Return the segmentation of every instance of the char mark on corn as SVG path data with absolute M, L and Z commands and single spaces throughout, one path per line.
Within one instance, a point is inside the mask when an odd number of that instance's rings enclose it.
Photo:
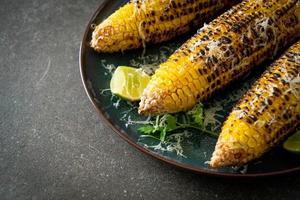
M 122 7 L 101 23 L 96 27 L 92 34 L 91 47 L 100 52 L 114 52 L 123 51 L 129 49 L 133 49 L 141 47 L 147 43 L 157 43 L 171 39 L 201 25 L 206 21 L 222 11 L 240 0 L 167 0 L 133 0 Z
M 297 37 L 299 33 L 300 27 L 300 5 L 298 0 L 246 0 L 235 6 L 199 30 L 197 34 L 185 43 L 164 63 L 156 71 L 149 84 L 145 90 L 141 99 L 139 111 L 141 114 L 152 115 L 167 113 L 173 113 L 190 109 L 199 101 L 205 101 L 217 91 L 223 88 L 233 81 L 247 73 L 255 66 L 257 66 L 267 59 L 274 57 L 277 53 L 279 48 L 283 48 Z
M 268 69 L 236 105 L 226 121 L 223 127 L 210 163 L 211 167 L 219 167 L 235 165 L 242 165 L 254 159 L 258 158 L 281 140 L 288 134 L 294 131 L 300 123 L 300 41 L 289 48 L 283 56 L 271 65 Z

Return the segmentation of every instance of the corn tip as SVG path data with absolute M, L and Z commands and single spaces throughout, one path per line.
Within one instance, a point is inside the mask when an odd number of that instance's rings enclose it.
M 229 166 L 241 165 L 240 157 L 244 154 L 244 150 L 240 148 L 236 149 L 234 149 L 230 148 L 227 144 L 219 143 L 218 143 L 211 159 L 210 163 L 210 167 L 213 168 L 217 168 Z

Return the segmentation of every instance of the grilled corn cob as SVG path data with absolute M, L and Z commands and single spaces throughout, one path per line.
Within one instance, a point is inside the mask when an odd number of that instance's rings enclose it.
M 91 47 L 100 52 L 114 52 L 137 48 L 141 47 L 144 43 L 157 43 L 165 41 L 187 32 L 193 27 L 197 27 L 203 24 L 204 21 L 214 16 L 225 8 L 241 0 L 133 0 L 126 4 L 97 26 L 92 34 Z
M 179 48 L 165 63 L 161 64 L 159 69 L 154 74 L 141 99 L 139 110 L 140 114 L 151 114 L 172 113 L 187 110 L 194 106 L 199 101 L 205 100 L 218 90 L 222 88 L 252 69 L 252 67 L 258 65 L 270 57 L 276 54 L 278 48 L 286 46 L 298 33 L 300 29 L 300 5 L 298 0 L 247 0 L 237 5 L 214 20 L 206 26 L 200 29 L 197 34 Z
M 300 41 L 294 45 L 278 60 L 271 66 L 243 97 L 235 107 L 229 116 L 223 127 L 210 163 L 211 167 L 219 167 L 231 165 L 242 165 L 253 159 L 260 157 L 265 152 L 283 138 L 290 132 L 296 129 L 296 126 L 300 124 Z

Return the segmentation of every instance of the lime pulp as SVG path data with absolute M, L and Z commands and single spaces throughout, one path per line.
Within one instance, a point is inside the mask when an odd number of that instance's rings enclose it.
M 144 90 L 147 86 L 150 80 L 150 76 L 146 74 L 140 69 L 124 66 L 119 66 L 115 71 L 112 77 L 110 84 L 110 88 L 112 93 L 121 97 L 127 100 L 134 101 L 140 100 L 141 97 Z
M 300 131 L 298 131 L 298 132 L 291 136 L 285 141 L 283 145 L 284 149 L 285 149 L 291 152 L 296 153 L 300 153 Z

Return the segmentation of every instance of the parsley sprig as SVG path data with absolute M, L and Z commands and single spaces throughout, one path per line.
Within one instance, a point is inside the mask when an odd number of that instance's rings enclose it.
M 177 114 L 173 115 L 169 114 L 161 115 L 163 116 L 158 116 L 153 120 L 149 122 L 149 124 L 143 126 L 138 129 L 138 131 L 142 133 L 144 135 L 161 141 L 165 141 L 167 134 L 184 129 L 194 129 L 207 134 L 214 137 L 218 137 L 218 134 L 205 128 L 204 123 L 204 108 L 203 104 L 199 103 L 191 110 L 185 113 Z

